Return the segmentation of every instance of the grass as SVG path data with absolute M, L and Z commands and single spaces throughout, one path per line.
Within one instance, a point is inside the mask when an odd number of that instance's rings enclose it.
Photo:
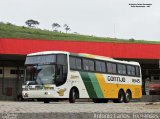
M 46 30 L 38 29 L 34 28 L 30 28 L 22 26 L 18 26 L 8 23 L 6 24 L 1 22 L 0 25 L 0 38 L 12 38 L 29 39 L 35 39 L 52 40 L 64 40 L 81 41 L 87 41 L 104 42 L 118 42 L 135 43 L 145 43 L 156 44 L 160 44 L 160 42 L 156 41 L 151 41 L 137 40 L 131 39 L 129 40 L 125 39 L 121 39 L 109 38 L 99 37 L 83 35 L 75 34 L 65 33 L 57 32 Z

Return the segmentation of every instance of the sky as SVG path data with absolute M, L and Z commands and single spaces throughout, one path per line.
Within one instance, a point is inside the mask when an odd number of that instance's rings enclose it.
M 33 19 L 40 22 L 39 28 L 52 30 L 51 24 L 58 23 L 63 27 L 58 30 L 64 31 L 63 25 L 66 24 L 71 28 L 70 34 L 76 32 L 80 34 L 98 36 L 104 37 L 108 37 L 128 39 L 133 38 L 137 40 L 147 40 L 160 41 L 160 0 L 0 0 L 0 21 L 4 22 L 8 22 L 12 23 L 16 25 L 23 26 L 25 25 L 25 21 L 29 19 Z M 132 7 L 128 4 L 153 4 L 149 7 Z

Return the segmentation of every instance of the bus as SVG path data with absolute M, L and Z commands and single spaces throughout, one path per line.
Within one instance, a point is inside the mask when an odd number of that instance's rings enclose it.
M 43 51 L 45 52 L 40 52 L 28 54 L 25 61 L 25 70 L 24 83 L 22 87 L 23 90 L 22 93 L 24 99 L 39 99 L 44 101 L 44 103 L 48 103 L 53 100 L 67 99 L 71 103 L 75 103 L 76 99 L 92 99 L 94 103 L 105 103 L 112 99 L 114 103 L 123 103 L 121 102 L 128 103 L 132 99 L 141 98 L 142 94 L 142 83 L 141 68 L 139 62 L 127 61 L 123 61 L 117 60 L 107 57 L 83 53 L 74 53 L 62 51 Z

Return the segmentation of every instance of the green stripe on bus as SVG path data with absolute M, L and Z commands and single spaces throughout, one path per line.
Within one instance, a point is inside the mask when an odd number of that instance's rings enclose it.
M 94 88 L 93 92 L 94 90 L 98 98 L 104 98 L 104 96 L 98 81 L 96 77 L 95 73 L 88 73 L 89 77 L 91 80 L 92 84 Z
M 80 72 L 80 74 L 82 78 L 83 81 L 88 93 L 90 98 L 98 98 L 97 95 L 94 90 L 94 87 L 88 74 L 89 73 L 84 72 Z

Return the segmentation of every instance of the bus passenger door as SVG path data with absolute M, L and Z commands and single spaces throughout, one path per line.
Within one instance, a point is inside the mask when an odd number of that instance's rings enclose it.
M 56 77 L 55 82 L 56 86 L 60 86 L 60 85 L 64 84 L 67 78 L 67 66 L 59 65 L 57 65 L 56 70 Z

